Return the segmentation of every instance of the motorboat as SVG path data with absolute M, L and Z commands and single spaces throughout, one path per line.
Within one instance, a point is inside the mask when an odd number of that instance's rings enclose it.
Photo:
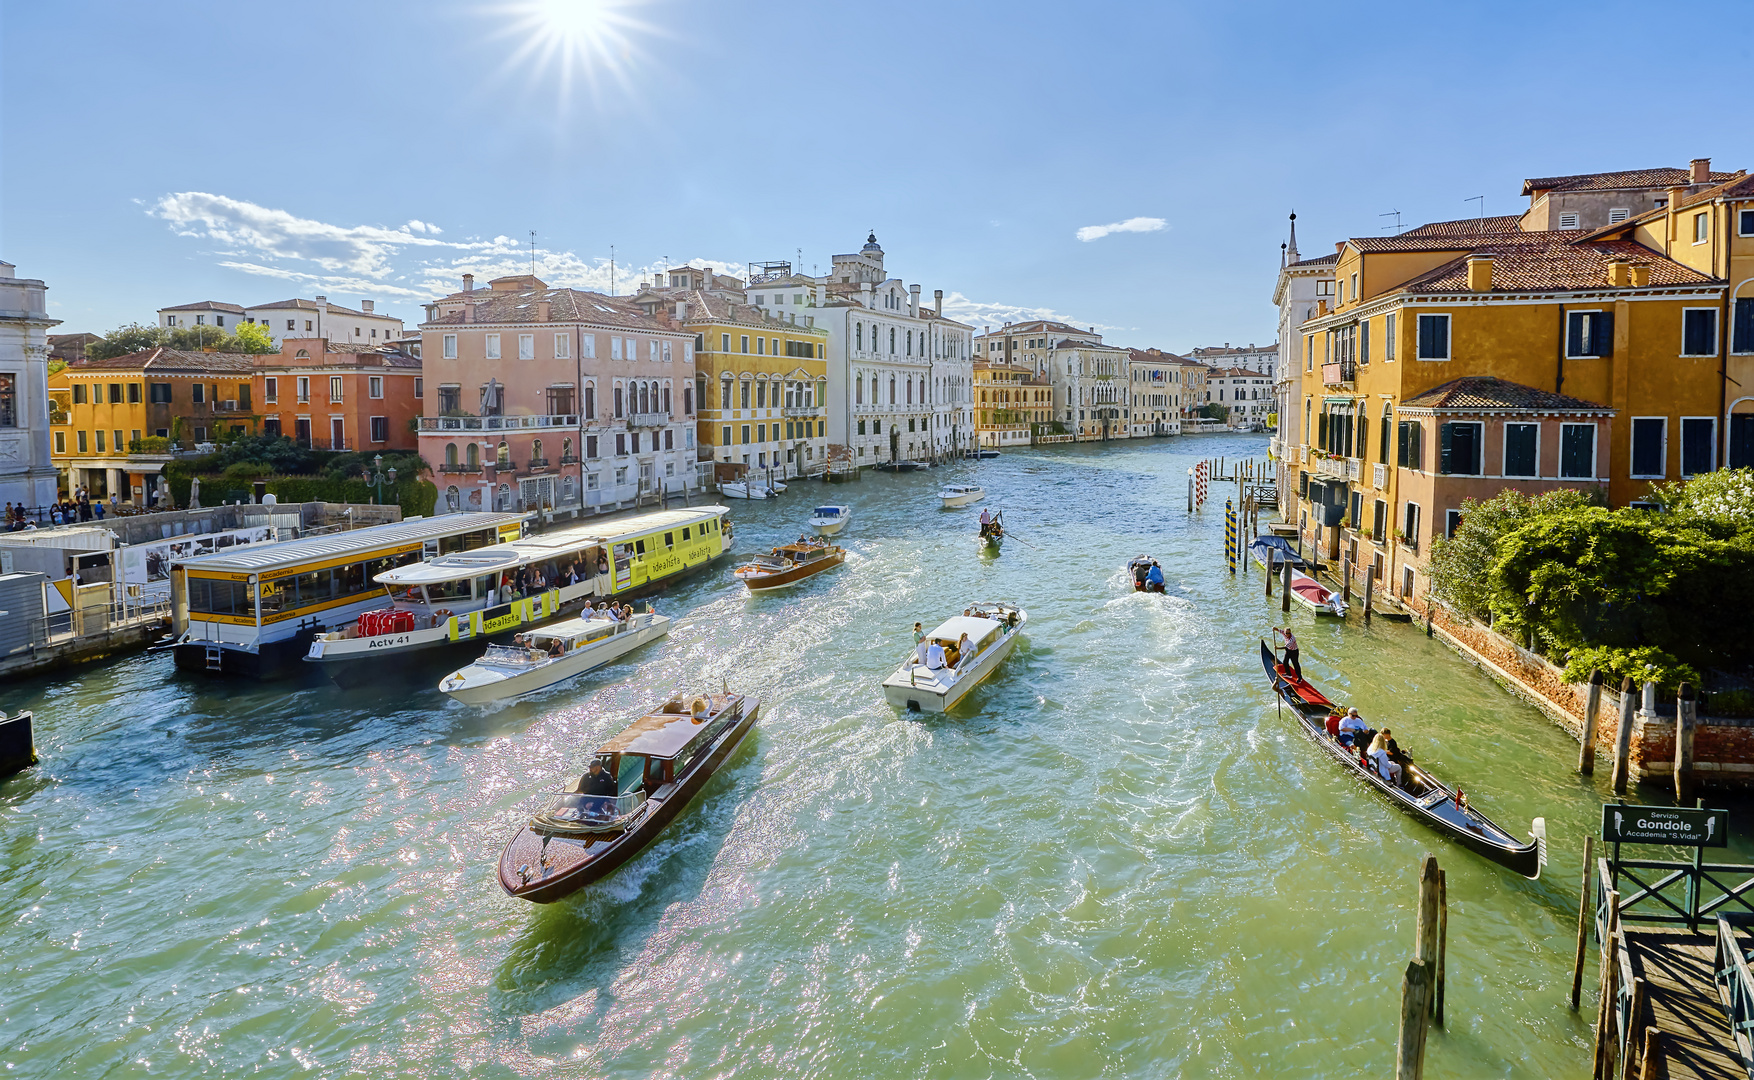
M 981 449 L 974 455 L 980 459 L 987 459 L 996 458 L 1001 456 L 1001 452 L 994 449 Z
M 1128 576 L 1135 592 L 1144 592 L 1165 593 L 1166 586 L 1160 565 L 1155 558 L 1143 554 L 1131 560 L 1127 565 Z M 1153 568 L 1157 568 L 1157 581 L 1151 581 L 1150 575 Z
M 1355 777 L 1433 829 L 1477 853 L 1524 876 L 1537 879 L 1546 862 L 1546 832 L 1544 818 L 1533 819 L 1530 840 L 1525 844 L 1470 805 L 1465 793 L 1442 783 L 1426 769 L 1410 761 L 1396 761 L 1402 772 L 1399 782 L 1382 776 L 1358 748 L 1346 744 L 1327 730 L 1328 718 L 1340 715 L 1342 711 L 1294 670 L 1277 661 L 1272 649 L 1262 640 L 1260 658 L 1276 694 L 1290 707 L 1304 733 Z
M 1282 567 L 1287 563 L 1298 571 L 1306 568 L 1306 562 L 1292 547 L 1289 541 L 1285 537 L 1277 535 L 1262 535 L 1254 538 L 1248 545 L 1249 554 L 1257 564 L 1274 573 L 1280 572 Z
M 840 505 L 824 505 L 814 509 L 809 524 L 816 531 L 825 535 L 833 535 L 842 530 L 850 521 L 853 511 L 850 506 Z
M 939 492 L 942 508 L 948 509 L 971 505 L 985 499 L 986 494 L 983 488 L 977 485 L 945 485 Z
M 1014 649 L 1027 616 L 1023 609 L 1010 604 L 989 602 L 970 605 L 965 614 L 950 618 L 926 636 L 895 672 L 882 682 L 885 697 L 893 706 L 911 711 L 943 712 L 951 708 L 994 671 Z M 966 656 L 959 651 L 959 643 L 965 634 L 972 645 Z M 941 666 L 932 667 L 942 649 Z
M 986 547 L 996 551 L 1001 547 L 1004 536 L 1004 528 L 1002 520 L 1002 511 L 996 511 L 989 516 L 981 523 L 977 536 Z
M 765 482 L 767 487 L 776 494 L 782 494 L 788 490 L 788 485 L 777 479 L 768 478 Z
M 734 752 L 757 721 L 759 699 L 727 692 L 669 699 L 655 711 L 642 716 L 598 748 L 593 761 L 605 769 L 597 778 L 587 773 L 566 788 L 551 795 L 545 808 L 529 818 L 504 848 L 498 864 L 498 882 L 508 895 L 538 903 L 554 902 L 604 877 L 643 850 L 697 795 Z
M 798 542 L 774 547 L 769 555 L 759 555 L 732 572 L 753 594 L 790 587 L 812 576 L 842 564 L 846 558 L 844 549 L 815 538 L 801 538 Z
M 455 699 L 468 704 L 486 704 L 539 690 L 603 666 L 645 644 L 668 634 L 672 619 L 649 611 L 635 614 L 625 622 L 602 617 L 578 618 L 555 622 L 520 635 L 510 644 L 490 644 L 481 658 L 441 679 L 438 689 Z
M 729 498 L 752 499 L 765 499 L 776 498 L 778 493 L 759 481 L 726 481 L 719 484 L 720 493 Z
M 1318 615 L 1345 616 L 1349 607 L 1341 594 L 1327 588 L 1311 577 L 1294 569 L 1289 580 L 1292 598 Z
M 900 460 L 875 465 L 876 470 L 890 472 L 910 472 L 919 471 L 927 467 L 924 463 L 908 460 Z

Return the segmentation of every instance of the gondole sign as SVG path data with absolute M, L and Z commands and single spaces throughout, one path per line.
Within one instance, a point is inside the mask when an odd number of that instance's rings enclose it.
M 1607 842 L 1713 847 L 1727 847 L 1727 810 L 1717 809 L 1669 808 L 1606 803 L 1603 807 L 1602 839 Z

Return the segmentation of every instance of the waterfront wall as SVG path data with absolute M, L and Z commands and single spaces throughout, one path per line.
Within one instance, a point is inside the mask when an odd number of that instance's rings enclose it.
M 1539 709 L 1575 739 L 1582 739 L 1588 684 L 1567 682 L 1562 669 L 1480 624 L 1434 606 L 1431 610 L 1432 633 L 1487 672 L 1498 682 Z M 1695 780 L 1713 788 L 1754 789 L 1754 719 L 1699 716 L 1694 738 Z M 1666 781 L 1672 776 L 1676 722 L 1672 701 L 1653 715 L 1635 712 L 1629 756 L 1629 777 L 1633 783 Z M 1598 768 L 1611 767 L 1615 748 L 1620 700 L 1619 687 L 1604 687 L 1597 723 L 1596 746 Z

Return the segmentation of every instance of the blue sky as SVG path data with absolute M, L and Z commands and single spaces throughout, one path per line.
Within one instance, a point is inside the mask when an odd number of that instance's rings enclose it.
M 1681 21 L 1643 3 L 1441 5 L 914 3 L 725 4 L 693 0 L 352 0 L 278 4 L 0 1 L 0 257 L 45 280 L 62 330 L 103 332 L 170 304 L 217 298 L 247 304 L 319 293 L 352 307 L 365 298 L 416 323 L 421 299 L 454 287 L 463 270 L 489 276 L 528 266 L 528 230 L 537 230 L 538 270 L 549 283 L 604 288 L 613 244 L 623 289 L 649 268 L 792 259 L 811 271 L 876 230 L 894 274 L 949 295 L 951 312 L 979 326 L 1047 314 L 1103 329 L 1111 342 L 1173 349 L 1273 340 L 1272 286 L 1290 209 L 1306 257 L 1347 236 L 1379 234 L 1397 209 L 1404 225 L 1469 216 L 1521 210 L 1523 177 L 1713 160 L 1714 169 L 1754 168 L 1754 127 L 1718 101 L 1754 63 L 1738 4 L 1696 3 Z M 1659 58 L 1693 56 L 1671 70 Z

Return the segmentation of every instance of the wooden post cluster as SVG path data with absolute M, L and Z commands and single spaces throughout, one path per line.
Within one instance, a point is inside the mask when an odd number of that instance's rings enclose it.
M 1570 1002 L 1572 1009 L 1578 1009 L 1580 1000 L 1582 975 L 1592 911 L 1591 890 L 1593 863 L 1593 837 L 1586 835 L 1584 843 L 1583 876 L 1579 907 L 1577 936 Z
M 1352 571 L 1351 558 L 1349 554 L 1343 556 L 1342 565 L 1343 601 L 1349 606 L 1351 602 L 1351 585 Z
M 1614 766 L 1612 776 L 1612 787 L 1615 794 L 1624 795 L 1627 789 L 1629 750 L 1634 717 L 1634 682 L 1628 675 L 1623 679 L 1620 695 Z
M 1435 1013 L 1441 1024 L 1442 978 L 1443 969 L 1442 952 L 1447 939 L 1445 887 L 1444 877 L 1434 856 L 1427 855 L 1421 865 L 1416 925 L 1415 954 L 1404 973 L 1399 1034 L 1397 1042 L 1396 1080 L 1418 1080 L 1422 1076 L 1424 1052 L 1429 1025 Z
M 1694 759 L 1693 746 L 1697 720 L 1697 705 L 1695 689 L 1690 683 L 1683 682 L 1679 687 L 1675 744 L 1674 773 L 1675 797 L 1678 805 L 1685 806 L 1693 798 L 1694 780 Z
M 1601 700 L 1603 681 L 1603 676 L 1599 669 L 1592 669 L 1589 681 L 1586 703 L 1578 770 L 1583 775 L 1592 775 L 1594 770 L 1597 723 Z
M 1610 915 L 1607 935 L 1601 946 L 1601 960 L 1602 964 L 1592 1080 L 1612 1080 L 1613 1066 L 1617 1048 L 1613 1030 L 1616 1021 L 1619 981 L 1618 942 L 1620 925 L 1618 911 L 1620 894 L 1615 890 L 1608 893 Z

